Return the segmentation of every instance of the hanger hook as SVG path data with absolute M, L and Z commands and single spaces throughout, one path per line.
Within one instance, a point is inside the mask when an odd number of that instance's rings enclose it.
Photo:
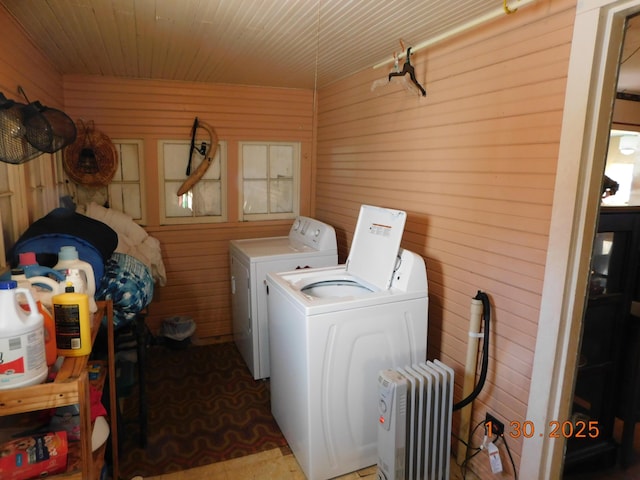
M 507 0 L 503 0 L 503 8 L 506 14 L 510 14 L 516 12 L 517 10 L 517 8 L 512 10 L 508 7 L 507 2 Z

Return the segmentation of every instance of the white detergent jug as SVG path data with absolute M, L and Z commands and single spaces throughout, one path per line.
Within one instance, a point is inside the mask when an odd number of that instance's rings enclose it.
M 52 278 L 44 276 L 36 276 L 28 277 L 22 269 L 19 268 L 11 270 L 11 279 L 17 281 L 18 287 L 30 289 L 35 301 L 39 301 L 48 308 L 52 309 L 52 297 L 60 293 L 64 292 L 64 284 L 58 282 Z
M 89 309 L 91 313 L 97 312 L 97 306 L 94 298 L 96 286 L 93 268 L 88 262 L 80 260 L 75 246 L 62 246 L 58 254 L 58 262 L 53 268 L 64 273 L 66 277 L 65 282 L 72 282 L 75 292 L 80 293 L 86 293 L 89 298 Z
M 17 288 L 17 281 L 10 281 L 0 281 L 0 390 L 21 387 L 43 382 L 47 378 L 48 370 L 46 361 L 44 328 L 43 317 L 40 313 L 29 288 Z M 19 295 L 27 299 L 29 308 L 28 312 L 21 308 L 18 302 Z

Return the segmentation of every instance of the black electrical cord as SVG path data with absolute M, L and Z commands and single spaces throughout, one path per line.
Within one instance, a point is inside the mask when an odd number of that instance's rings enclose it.
M 463 462 L 457 466 L 461 467 L 460 468 L 463 479 L 466 479 L 466 475 L 468 467 L 470 460 L 480 453 L 483 449 L 479 447 L 473 447 L 470 440 L 469 443 L 463 442 L 467 447 L 467 455 Z M 473 438 L 473 436 L 479 427 L 485 424 L 484 420 L 476 424 L 471 433 L 469 438 Z M 469 453 L 470 450 L 475 451 L 470 456 Z
M 483 339 L 483 344 L 482 363 L 480 375 L 477 383 L 473 391 L 464 399 L 453 405 L 453 411 L 458 410 L 464 407 L 473 401 L 479 394 L 482 390 L 487 376 L 489 355 L 489 338 L 490 328 L 491 308 L 488 296 L 484 292 L 478 291 L 474 299 L 482 301 L 483 307 L 484 334 Z
M 498 438 L 501 438 L 506 448 L 511 464 L 514 474 L 514 480 L 518 480 L 518 476 L 514 460 L 512 455 L 508 444 L 504 435 L 502 435 Z

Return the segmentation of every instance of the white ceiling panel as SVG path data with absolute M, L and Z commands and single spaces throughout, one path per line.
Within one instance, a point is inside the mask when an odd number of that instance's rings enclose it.
M 304 88 L 320 87 L 391 58 L 394 52 L 400 52 L 400 38 L 406 47 L 414 46 L 494 12 L 505 13 L 502 0 L 18 0 L 0 0 L 0 2 L 63 74 L 92 74 L 112 76 Z M 507 7 L 513 9 L 529 4 L 534 0 L 509 0 Z

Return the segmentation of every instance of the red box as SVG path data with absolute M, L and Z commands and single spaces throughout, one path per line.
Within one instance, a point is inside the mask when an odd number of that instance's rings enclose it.
M 10 440 L 0 445 L 0 478 L 9 480 L 25 480 L 44 477 L 66 471 L 67 465 L 68 444 L 66 431 L 59 431 L 32 435 Z

